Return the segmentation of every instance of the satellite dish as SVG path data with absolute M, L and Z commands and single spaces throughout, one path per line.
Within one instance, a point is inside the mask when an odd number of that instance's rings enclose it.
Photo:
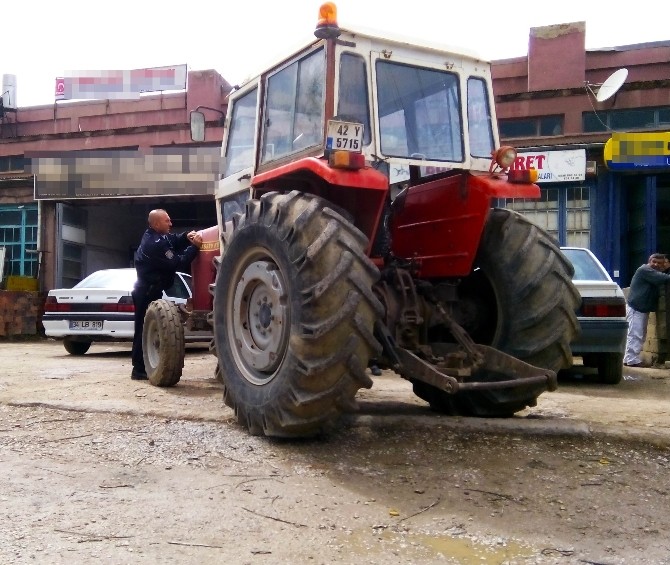
M 604 83 L 600 87 L 596 96 L 596 100 L 599 102 L 603 102 L 609 99 L 617 93 L 624 83 L 628 75 L 628 71 L 625 67 L 616 71 L 606 79 Z

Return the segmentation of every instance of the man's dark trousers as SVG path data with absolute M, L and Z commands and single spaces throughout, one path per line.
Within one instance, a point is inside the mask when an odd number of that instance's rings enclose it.
M 158 288 L 154 286 L 149 287 L 137 285 L 132 292 L 132 296 L 135 308 L 134 319 L 134 326 L 135 330 L 132 351 L 132 364 L 134 369 L 142 372 L 146 372 L 144 363 L 142 342 L 143 334 L 144 318 L 149 305 L 153 301 L 162 298 L 162 291 Z

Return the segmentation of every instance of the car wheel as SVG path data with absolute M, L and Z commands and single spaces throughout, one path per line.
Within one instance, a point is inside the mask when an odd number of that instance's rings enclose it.
M 584 367 L 598 367 L 599 359 L 599 355 L 593 353 L 587 354 L 582 355 L 582 363 Z
M 597 356 L 598 379 L 601 383 L 608 384 L 618 384 L 621 382 L 623 375 L 623 355 L 620 353 L 608 353 Z
M 65 337 L 63 343 L 64 347 L 69 354 L 78 356 L 83 355 L 88 351 L 93 341 L 87 340 L 83 340 L 75 338 L 69 337 Z

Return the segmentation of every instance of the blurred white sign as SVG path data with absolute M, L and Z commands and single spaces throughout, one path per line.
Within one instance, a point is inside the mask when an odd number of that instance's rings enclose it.
M 174 66 L 127 70 L 109 70 L 69 71 L 62 77 L 56 78 L 55 93 L 56 100 L 84 99 L 138 99 L 141 93 L 172 90 L 186 90 L 187 65 L 178 65 Z

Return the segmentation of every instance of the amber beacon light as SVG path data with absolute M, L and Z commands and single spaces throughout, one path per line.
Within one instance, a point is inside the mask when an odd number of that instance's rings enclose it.
M 337 21 L 337 6 L 332 2 L 325 2 L 320 6 L 317 24 L 314 34 L 317 38 L 324 39 L 336 39 L 340 34 L 340 30 Z

